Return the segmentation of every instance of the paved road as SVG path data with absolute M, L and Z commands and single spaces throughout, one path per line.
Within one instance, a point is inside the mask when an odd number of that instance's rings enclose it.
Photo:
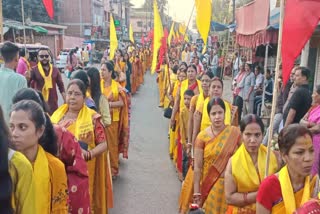
M 168 120 L 162 116 L 163 112 L 158 107 L 158 99 L 157 86 L 155 82 L 155 76 L 147 74 L 145 78 L 145 84 L 141 86 L 138 92 L 132 99 L 131 128 L 131 132 L 129 150 L 129 160 L 121 160 L 120 167 L 120 175 L 114 183 L 114 208 L 108 213 L 115 214 L 147 214 L 151 213 L 158 214 L 172 214 L 177 213 L 177 204 L 181 183 L 178 181 L 176 173 L 172 163 L 169 158 L 168 151 L 168 140 L 167 136 L 168 128 Z
M 132 99 L 131 128 L 131 132 L 129 150 L 129 160 L 120 159 L 120 176 L 114 182 L 114 208 L 109 210 L 109 214 L 173 214 L 177 213 L 177 205 L 181 184 L 178 180 L 176 172 L 168 154 L 168 140 L 167 136 L 168 130 L 168 120 L 162 116 L 163 112 L 158 106 L 158 93 L 154 75 L 147 74 L 145 77 L 145 84 L 141 86 L 138 92 Z M 226 99 L 231 98 L 230 87 L 231 80 L 224 80 L 224 96 Z M 64 78 L 65 86 L 68 81 Z M 61 97 L 58 102 L 61 103 Z

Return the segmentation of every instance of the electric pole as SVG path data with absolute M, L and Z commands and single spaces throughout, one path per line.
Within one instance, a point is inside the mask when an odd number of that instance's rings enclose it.
M 0 38 L 0 42 L 3 42 L 4 38 L 3 31 L 3 11 L 2 0 L 0 0 L 0 31 L 1 35 Z

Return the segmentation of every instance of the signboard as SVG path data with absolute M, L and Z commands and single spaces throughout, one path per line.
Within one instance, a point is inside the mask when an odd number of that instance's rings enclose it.
M 114 22 L 115 26 L 116 27 L 120 26 L 120 20 L 116 20 L 115 18 Z

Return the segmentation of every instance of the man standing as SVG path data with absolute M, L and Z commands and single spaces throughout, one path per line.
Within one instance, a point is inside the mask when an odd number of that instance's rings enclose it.
M 240 60 L 238 52 L 236 52 L 235 55 L 235 57 L 233 65 L 233 75 L 234 77 L 237 76 L 237 75 L 239 71 L 239 69 L 242 64 L 241 60 Z
M 23 48 L 19 51 L 20 58 L 18 62 L 17 69 L 16 67 L 16 72 L 24 76 L 25 76 L 29 75 L 31 68 L 30 64 L 28 60 L 29 58 L 29 54 L 27 49 Z
M 217 76 L 217 71 L 219 64 L 219 58 L 216 50 L 213 50 L 213 55 L 211 63 L 212 67 L 212 71 L 215 77 Z
M 14 69 L 15 70 L 17 66 L 19 58 L 19 48 L 14 44 L 10 42 L 5 42 L 1 50 L 1 54 L 3 58 L 5 63 L 4 68 L 0 68 L 0 104 L 3 110 L 4 117 L 7 122 L 9 121 L 9 115 L 12 103 L 12 99 L 16 92 L 23 88 L 27 88 L 27 82 L 25 77 L 19 74 L 15 73 Z
M 306 114 L 309 109 L 311 105 L 312 101 L 311 93 L 309 89 L 308 80 L 310 76 L 310 72 L 311 73 L 309 69 L 305 67 L 297 67 L 295 71 L 294 84 L 295 84 L 297 88 L 290 99 L 288 104 L 284 112 L 284 127 L 294 123 L 299 123 L 303 116 Z
M 58 69 L 51 64 L 49 58 L 50 56 L 47 48 L 41 48 L 38 53 L 38 64 L 31 71 L 31 76 L 30 80 L 33 87 L 38 90 L 42 92 L 43 97 L 48 104 L 50 109 L 49 112 L 51 115 L 58 107 L 58 98 L 56 86 L 57 84 L 60 92 L 65 102 L 65 90 L 61 75 Z

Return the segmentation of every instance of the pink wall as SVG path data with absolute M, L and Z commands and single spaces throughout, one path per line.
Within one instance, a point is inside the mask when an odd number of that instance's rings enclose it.
M 84 39 L 82 38 L 69 36 L 65 36 L 64 34 L 63 39 L 63 48 L 69 48 L 82 47 L 82 46 Z

